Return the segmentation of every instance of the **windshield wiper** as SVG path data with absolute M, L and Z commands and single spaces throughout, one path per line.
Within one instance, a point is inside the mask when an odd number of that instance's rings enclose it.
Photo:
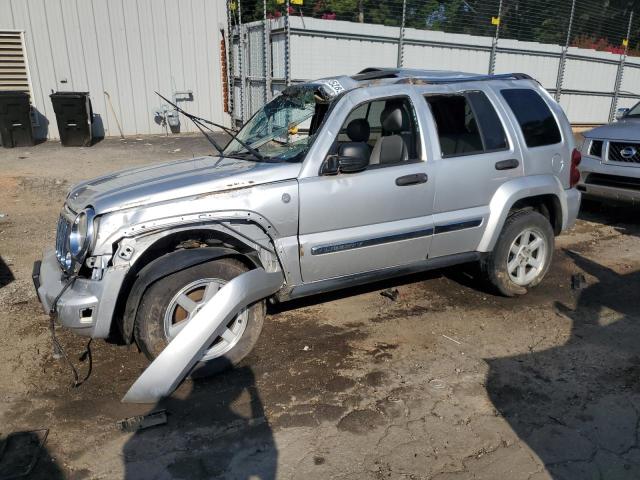
M 189 113 L 182 109 L 159 93 L 155 92 L 158 96 L 175 108 L 180 113 L 181 113 L 193 122 L 207 139 L 218 151 L 223 158 L 224 156 L 223 149 L 203 130 L 202 126 L 213 133 L 215 133 L 207 124 L 221 129 L 231 136 L 231 141 L 235 140 L 240 144 L 259 161 L 266 161 L 265 157 L 256 150 L 238 138 L 237 139 L 239 132 L 235 132 L 226 126 L 207 120 Z

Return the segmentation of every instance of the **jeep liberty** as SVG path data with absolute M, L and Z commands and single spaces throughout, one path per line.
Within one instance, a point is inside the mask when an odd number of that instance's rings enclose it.
M 263 326 L 267 300 L 278 302 L 424 270 L 477 261 L 487 282 L 502 296 L 522 295 L 542 281 L 551 264 L 555 237 L 575 223 L 581 194 L 574 188 L 579 179 L 580 152 L 574 148 L 572 129 L 562 109 L 536 81 L 524 74 L 479 75 L 444 71 L 368 68 L 355 75 L 328 78 L 290 86 L 259 110 L 219 154 L 159 164 L 109 174 L 72 187 L 58 221 L 56 245 L 34 267 L 34 282 L 45 312 L 54 312 L 59 324 L 89 338 L 105 338 L 116 333 L 128 344 L 134 342 L 151 361 L 160 355 L 174 339 L 184 337 L 154 380 L 173 375 L 164 395 L 189 372 L 213 374 L 242 360 L 255 345 Z M 187 324 L 199 313 L 218 322 L 205 332 Z M 152 401 L 160 390 L 130 399 Z M 190 356 L 173 374 L 166 370 Z

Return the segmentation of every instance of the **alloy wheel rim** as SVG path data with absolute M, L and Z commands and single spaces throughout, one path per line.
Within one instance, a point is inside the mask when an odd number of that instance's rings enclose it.
M 510 279 L 516 284 L 520 286 L 526 286 L 536 279 L 541 273 L 544 267 L 548 250 L 545 239 L 541 232 L 535 229 L 528 228 L 524 230 L 515 238 L 510 247 L 507 258 L 507 271 Z
M 171 342 L 200 309 L 206 301 L 212 298 L 227 282 L 218 278 L 205 278 L 190 283 L 181 288 L 173 297 L 167 306 L 164 317 L 164 331 L 167 341 Z M 222 335 L 216 338 L 205 352 L 201 361 L 208 361 L 226 354 L 236 345 L 246 330 L 248 318 L 248 311 L 245 307 L 227 325 Z

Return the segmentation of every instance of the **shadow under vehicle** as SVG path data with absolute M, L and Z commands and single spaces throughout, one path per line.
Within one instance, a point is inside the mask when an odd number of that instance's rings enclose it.
M 636 300 L 640 287 L 640 272 L 618 273 L 578 254 L 569 253 L 577 267 L 596 280 L 580 292 L 574 310 L 560 303 L 556 304 L 557 313 L 568 317 L 572 320 L 571 336 L 565 344 L 545 350 L 510 357 L 487 359 L 489 366 L 487 385 L 488 394 L 499 413 L 542 461 L 554 480 L 592 479 L 631 480 L 640 478 L 640 452 L 638 442 L 640 411 L 640 349 L 637 344 L 640 333 L 640 303 Z

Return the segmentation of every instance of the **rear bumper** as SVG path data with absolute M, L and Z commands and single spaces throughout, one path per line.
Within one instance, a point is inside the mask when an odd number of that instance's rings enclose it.
M 119 289 L 126 271 L 112 271 L 106 271 L 101 281 L 82 278 L 77 278 L 62 294 L 58 300 L 56 308 L 57 319 L 61 325 L 72 330 L 79 335 L 97 338 L 106 338 L 109 334 L 111 323 Z M 62 291 L 68 281 L 58 264 L 53 249 L 45 252 L 42 261 L 35 262 L 32 276 L 37 294 L 46 314 L 51 311 L 56 298 Z
M 566 218 L 563 223 L 563 230 L 571 228 L 574 226 L 578 215 L 581 203 L 581 192 L 574 188 L 570 188 L 572 189 L 565 190 L 566 197 L 566 210 L 567 214 Z

